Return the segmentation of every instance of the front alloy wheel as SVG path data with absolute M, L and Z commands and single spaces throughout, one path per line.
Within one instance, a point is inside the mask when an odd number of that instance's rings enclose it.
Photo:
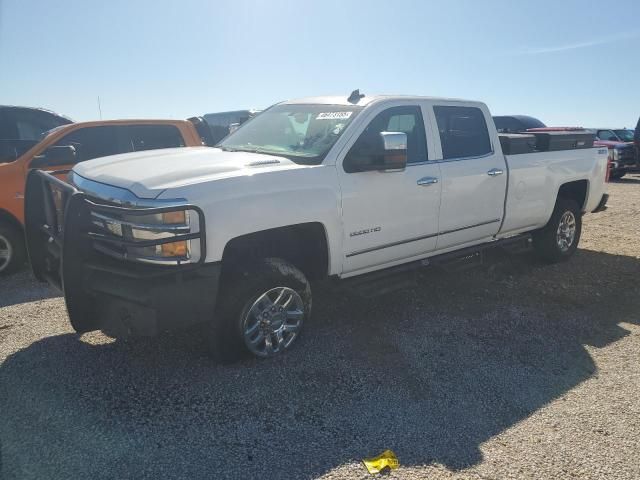
M 310 284 L 303 273 L 291 263 L 279 258 L 267 258 L 229 268 L 230 271 L 223 272 L 215 315 L 208 327 L 207 341 L 210 353 L 214 358 L 223 362 L 232 362 L 250 354 L 261 359 L 280 355 L 291 348 L 300 335 L 304 322 L 310 317 L 312 300 Z
M 4 271 L 8 267 L 11 262 L 13 255 L 13 249 L 10 241 L 4 236 L 0 232 L 0 272 Z
M 26 260 L 26 251 L 23 234 L 18 228 L 8 224 L 0 223 L 0 275 L 6 275 L 14 272 L 20 269 Z
M 293 343 L 302 327 L 305 314 L 303 301 L 300 295 L 294 290 L 288 287 L 277 287 L 269 290 L 258 297 L 248 310 L 243 319 L 243 333 L 245 345 L 251 353 L 259 357 L 267 357 L 272 356 L 283 351 Z

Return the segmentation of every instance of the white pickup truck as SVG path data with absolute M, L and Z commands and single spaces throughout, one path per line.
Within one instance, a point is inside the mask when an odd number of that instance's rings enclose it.
M 549 262 L 564 261 L 575 252 L 580 237 L 582 214 L 606 209 L 607 148 L 591 148 L 504 155 L 490 112 L 484 104 L 472 101 L 410 96 L 364 96 L 355 91 L 351 96 L 306 98 L 276 104 L 243 125 L 214 148 L 196 147 L 117 155 L 76 164 L 65 183 L 45 172 L 31 171 L 27 182 L 26 207 L 28 246 L 34 275 L 63 289 L 71 323 L 78 333 L 100 329 L 111 335 L 147 335 L 183 325 L 204 324 L 212 354 L 223 360 L 250 354 L 264 358 L 285 352 L 294 342 L 311 313 L 313 282 L 329 278 L 348 283 L 353 276 L 364 285 L 369 277 L 379 281 L 388 272 L 450 260 L 475 258 L 487 247 L 527 243 Z

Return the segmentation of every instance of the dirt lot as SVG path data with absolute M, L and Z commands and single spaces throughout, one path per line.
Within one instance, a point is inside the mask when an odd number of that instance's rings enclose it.
M 267 362 L 248 361 L 234 366 L 212 365 L 193 331 L 155 339 L 122 342 L 94 333 L 79 337 L 71 333 L 61 298 L 33 281 L 28 272 L 0 280 L 0 477 L 4 479 L 135 478 L 270 478 L 369 478 L 359 460 L 388 448 L 395 450 L 402 466 L 391 478 L 523 478 L 638 479 L 640 470 L 640 175 L 610 185 L 610 210 L 586 217 L 580 251 L 567 265 L 542 266 L 525 257 L 500 258 L 490 266 L 461 274 L 425 273 L 414 290 L 369 300 L 342 293 L 320 291 L 315 300 L 315 313 L 297 347 L 285 357 Z

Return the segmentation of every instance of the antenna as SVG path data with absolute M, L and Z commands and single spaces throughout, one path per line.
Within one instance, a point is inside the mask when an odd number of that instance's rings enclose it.
M 99 116 L 100 120 L 102 120 L 102 116 L 101 103 L 100 98 L 101 97 L 97 96 L 97 103 L 99 112 Z
M 360 94 L 359 89 L 355 89 L 357 90 L 352 91 L 350 95 L 347 100 L 351 103 L 358 103 L 359 100 L 365 96 L 364 94 Z

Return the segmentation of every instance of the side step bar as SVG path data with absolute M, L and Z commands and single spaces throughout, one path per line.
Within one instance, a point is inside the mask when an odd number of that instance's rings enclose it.
M 367 298 L 417 286 L 414 273 L 420 269 L 433 266 L 441 267 L 447 271 L 462 271 L 477 267 L 484 263 L 486 250 L 499 248 L 513 254 L 520 254 L 530 251 L 532 246 L 532 238 L 530 234 L 524 234 L 513 237 L 462 249 L 457 251 L 451 252 L 366 274 L 337 281 L 340 286 Z

